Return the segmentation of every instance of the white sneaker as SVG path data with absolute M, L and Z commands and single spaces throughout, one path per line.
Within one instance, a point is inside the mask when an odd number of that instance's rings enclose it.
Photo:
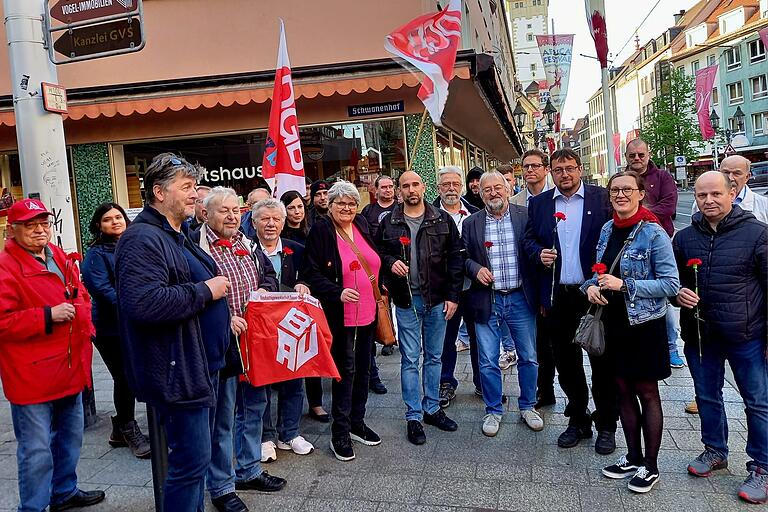
M 289 451 L 287 450 L 291 450 L 295 453 L 299 455 L 306 455 L 310 453 L 314 450 L 314 446 L 303 438 L 302 436 L 298 436 L 293 439 L 287 443 L 278 440 L 277 447 L 279 449 Z
M 511 366 L 510 360 L 509 362 L 508 352 L 504 350 L 502 350 L 500 354 L 499 361 L 499 366 L 502 371 L 503 371 L 507 369 Z
M 539 431 L 543 430 L 544 426 L 544 422 L 540 415 L 533 409 L 521 410 L 521 418 L 531 430 L 535 431 Z
M 483 421 L 482 431 L 485 436 L 491 437 L 496 436 L 498 432 L 500 427 L 501 415 L 491 413 L 484 416 Z
M 276 444 L 272 441 L 268 441 L 261 444 L 261 463 L 267 463 L 272 462 L 277 460 L 276 449 Z
M 470 349 L 468 348 L 470 348 L 468 343 L 466 343 L 459 339 L 456 343 L 456 351 L 459 352 L 465 351 Z

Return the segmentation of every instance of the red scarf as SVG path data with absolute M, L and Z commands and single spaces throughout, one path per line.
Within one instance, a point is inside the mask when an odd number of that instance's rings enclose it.
M 642 206 L 640 206 L 635 214 L 628 218 L 624 219 L 619 218 L 615 211 L 613 215 L 614 226 L 620 229 L 630 227 L 635 225 L 642 221 L 659 223 L 658 218 L 649 210 Z

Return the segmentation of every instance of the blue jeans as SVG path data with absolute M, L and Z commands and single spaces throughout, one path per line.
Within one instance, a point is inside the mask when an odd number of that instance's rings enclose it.
M 512 338 L 510 331 L 506 323 L 502 322 L 501 327 L 501 340 L 500 344 L 502 348 L 506 351 L 511 351 L 515 350 L 515 342 Z
M 488 323 L 476 323 L 479 354 L 479 362 L 483 396 L 486 406 L 486 413 L 502 414 L 502 378 L 499 364 L 500 340 L 506 326 L 514 342 L 518 357 L 518 379 L 521 392 L 518 402 L 520 411 L 534 408 L 536 400 L 536 390 L 538 374 L 538 365 L 536 355 L 536 318 L 521 290 L 507 294 L 495 293 L 490 317 Z
M 427 309 L 421 296 L 414 293 L 411 308 L 396 307 L 401 357 L 401 382 L 403 399 L 407 407 L 406 420 L 422 421 L 423 413 L 434 414 L 439 410 L 439 391 L 441 371 L 441 362 L 446 326 L 446 321 L 442 302 Z M 423 385 L 420 386 L 419 371 L 419 362 L 423 347 L 424 352 L 422 370 Z M 420 388 L 423 387 L 424 396 L 421 398 Z
M 82 393 L 47 402 L 29 405 L 19 405 L 11 404 L 11 410 L 14 433 L 18 443 L 17 448 L 18 480 L 20 503 L 18 508 L 19 512 L 44 511 L 49 504 L 57 505 L 69 499 L 77 493 L 77 483 L 76 468 L 82 444 L 84 424 L 84 415 L 82 403 Z
M 235 475 L 233 463 L 233 435 L 237 381 L 237 377 L 230 377 L 225 379 L 214 379 L 214 388 L 217 394 L 217 407 L 212 409 L 211 419 L 212 445 L 211 462 L 206 477 L 208 491 L 212 499 L 216 498 L 235 491 Z
M 261 460 L 262 422 L 267 402 L 267 394 L 268 386 L 254 387 L 244 381 L 237 384 L 235 424 L 236 424 L 235 445 L 236 467 L 235 465 L 236 481 L 243 482 L 252 480 L 261 474 Z
M 677 342 L 680 338 L 680 333 L 681 329 L 680 326 L 679 315 L 675 307 L 670 304 L 667 309 L 665 316 L 669 350 L 670 354 L 678 353 Z
M 701 424 L 702 443 L 724 457 L 728 456 L 728 425 L 722 395 L 725 372 L 724 363 L 727 359 L 733 371 L 737 386 L 745 404 L 748 430 L 746 452 L 758 466 L 768 471 L 768 361 L 766 361 L 766 344 L 764 340 L 756 340 L 744 343 L 731 343 L 726 340 L 705 340 L 702 347 L 702 358 L 699 360 L 698 345 L 691 343 L 686 344 L 685 353 L 693 379 Z
M 280 440 L 287 443 L 299 435 L 299 424 L 303 409 L 304 396 L 303 379 L 300 378 L 282 382 L 266 387 L 266 403 L 263 418 L 261 442 Z M 276 429 L 272 421 L 271 406 L 273 390 L 278 392 L 277 417 Z
M 165 429 L 169 451 L 168 456 L 168 472 L 164 487 L 164 511 L 169 512 L 179 512 L 204 511 L 205 476 L 211 461 L 211 421 L 212 409 L 207 407 L 196 407 L 192 408 L 166 408 L 158 410 L 161 422 Z

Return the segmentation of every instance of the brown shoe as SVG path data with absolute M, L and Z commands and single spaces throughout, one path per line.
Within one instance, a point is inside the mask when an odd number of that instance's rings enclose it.
M 685 405 L 685 412 L 691 414 L 698 414 L 699 412 L 697 404 L 695 400 Z

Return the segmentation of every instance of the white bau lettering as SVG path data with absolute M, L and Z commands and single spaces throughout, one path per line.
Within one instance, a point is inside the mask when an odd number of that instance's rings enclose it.
M 289 311 L 278 325 L 278 334 L 276 360 L 279 364 L 286 366 L 290 371 L 296 371 L 312 358 L 318 354 L 317 326 L 312 317 L 294 307 Z

